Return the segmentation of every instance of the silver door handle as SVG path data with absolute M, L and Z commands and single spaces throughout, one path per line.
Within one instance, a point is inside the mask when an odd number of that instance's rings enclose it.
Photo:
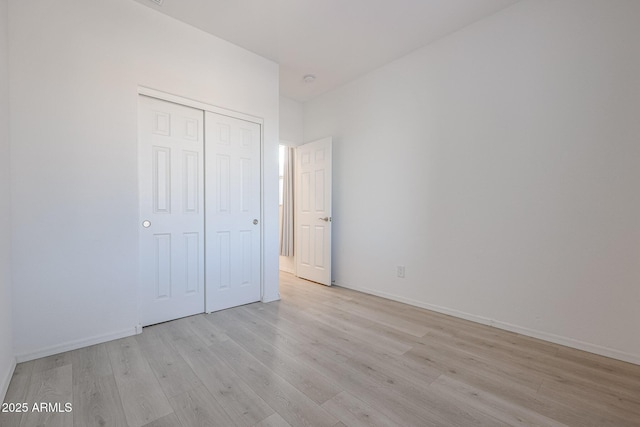
M 146 220 L 142 222 L 143 227 L 145 228 L 149 228 L 151 226 L 151 222 L 148 220 Z
M 326 222 L 330 222 L 331 221 L 331 217 L 325 217 L 323 218 L 318 218 L 318 219 Z

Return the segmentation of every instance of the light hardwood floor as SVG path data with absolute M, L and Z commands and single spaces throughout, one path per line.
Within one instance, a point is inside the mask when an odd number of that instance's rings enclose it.
M 196 427 L 213 426 L 500 426 L 523 425 L 550 426 L 640 426 L 640 367 L 345 289 L 323 287 L 282 274 L 281 301 L 267 304 L 258 303 L 206 315 L 199 315 L 145 328 L 142 334 L 17 365 L 5 402 L 46 402 L 73 403 L 72 413 L 28 412 L 24 414 L 0 413 L 0 427 L 64 426 Z

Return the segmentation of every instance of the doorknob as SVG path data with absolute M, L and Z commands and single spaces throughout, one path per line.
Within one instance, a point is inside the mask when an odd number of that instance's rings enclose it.
M 143 227 L 145 228 L 149 228 L 151 226 L 151 222 L 148 220 L 146 220 L 142 222 Z
M 318 219 L 326 222 L 330 222 L 331 221 L 331 217 L 325 217 L 323 218 L 318 218 Z
M 254 225 L 257 225 L 259 221 L 257 220 L 259 219 L 254 219 L 253 222 Z

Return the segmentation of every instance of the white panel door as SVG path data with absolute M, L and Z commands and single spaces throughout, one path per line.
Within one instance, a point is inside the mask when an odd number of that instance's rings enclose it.
M 296 178 L 295 203 L 296 207 L 295 226 L 295 245 L 296 273 L 299 277 L 329 286 L 331 285 L 331 229 L 332 224 L 331 201 L 332 169 L 331 161 L 332 143 L 332 137 L 319 140 L 296 147 L 296 159 L 295 172 Z
M 140 234 L 141 321 L 144 326 L 204 312 L 204 249 L 203 160 L 204 111 L 199 110 L 147 97 L 139 96 L 139 148 Z
M 206 181 L 206 311 L 211 312 L 261 300 L 261 191 L 260 155 L 261 151 L 261 128 L 259 124 L 206 111 L 205 116 L 206 135 L 205 140 L 205 162 L 207 166 Z

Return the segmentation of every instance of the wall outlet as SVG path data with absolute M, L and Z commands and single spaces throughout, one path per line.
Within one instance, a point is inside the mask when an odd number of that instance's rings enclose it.
M 405 278 L 405 266 L 397 266 L 397 277 L 400 278 Z

